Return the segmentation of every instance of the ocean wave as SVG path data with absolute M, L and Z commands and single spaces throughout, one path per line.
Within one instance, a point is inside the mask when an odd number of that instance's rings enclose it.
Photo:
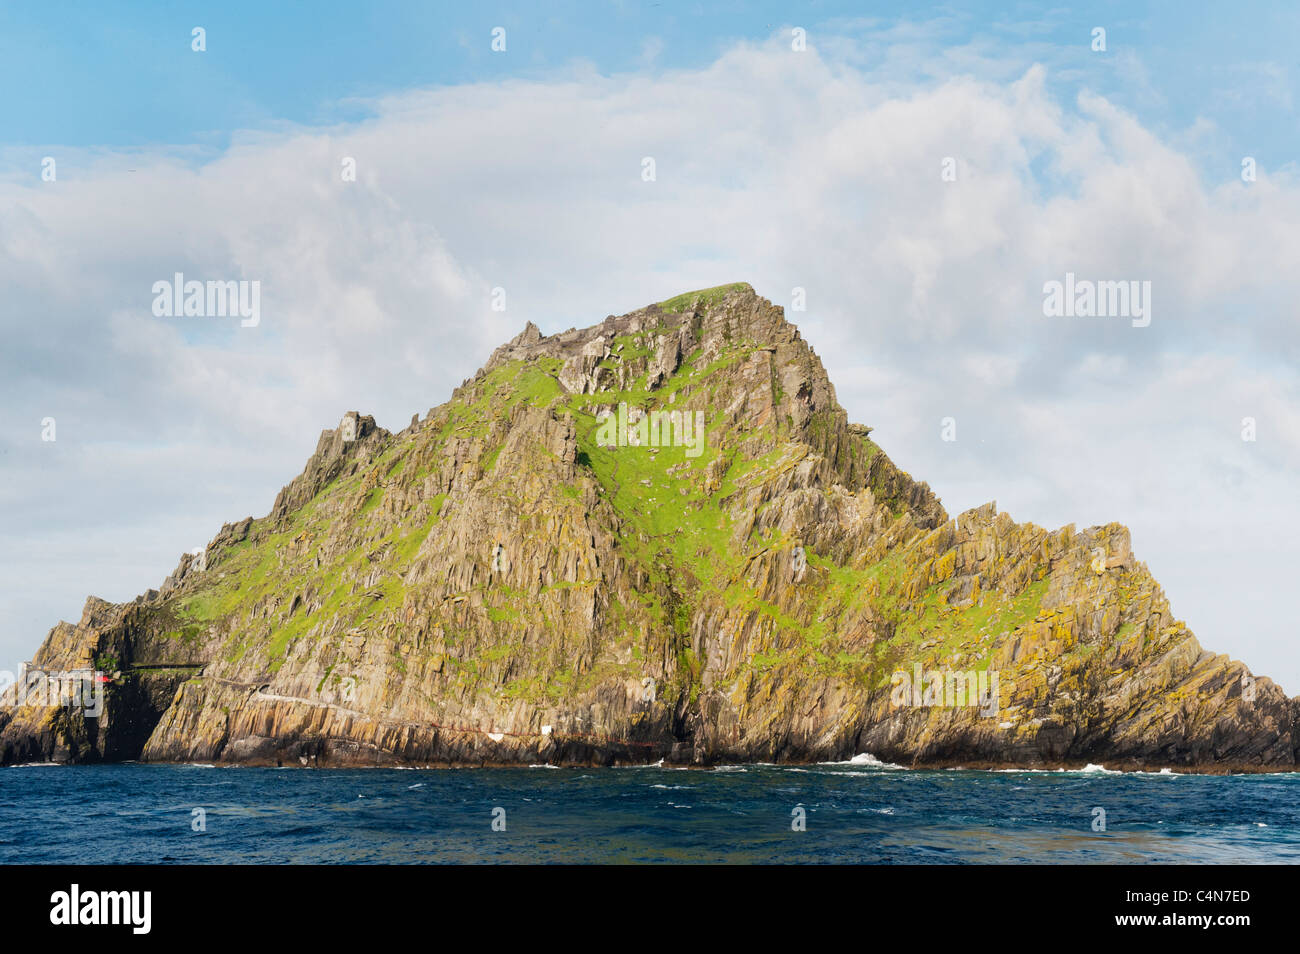
M 856 755 L 846 761 L 833 761 L 818 764 L 840 766 L 844 765 L 861 766 L 894 770 L 906 770 L 906 766 L 893 763 L 883 762 L 870 753 L 865 752 Z
M 1125 773 L 1120 770 L 1114 770 L 1106 769 L 1103 765 L 1092 763 L 1088 763 L 1081 769 L 1068 769 L 1060 768 L 1055 771 L 1059 774 L 1076 774 L 1099 775 L 1121 775 Z

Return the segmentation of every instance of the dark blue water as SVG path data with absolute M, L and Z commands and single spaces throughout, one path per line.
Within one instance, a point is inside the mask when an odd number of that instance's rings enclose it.
M 705 770 L 659 768 L 559 769 L 308 770 L 126 764 L 114 766 L 0 768 L 0 863 L 132 863 L 729 862 L 895 863 L 1300 862 L 1300 775 L 1239 776 L 943 771 L 917 771 L 848 764 L 797 767 L 752 766 Z M 205 810 L 206 831 L 193 831 L 196 807 Z M 1106 831 L 1094 831 L 1095 808 L 1105 809 Z M 799 806 L 805 811 L 806 831 L 791 830 Z M 505 831 L 491 828 L 496 808 L 504 809 Z

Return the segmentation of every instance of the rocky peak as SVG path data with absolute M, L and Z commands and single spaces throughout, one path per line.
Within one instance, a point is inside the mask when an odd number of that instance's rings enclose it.
M 541 340 L 542 336 L 540 330 L 532 321 L 528 321 L 523 331 L 508 343 L 513 347 L 521 347 L 531 345 Z
M 392 436 L 390 432 L 378 426 L 372 416 L 349 410 L 343 417 L 338 427 L 322 431 L 315 451 L 307 463 L 302 473 L 280 491 L 272 508 L 271 518 L 281 522 L 288 513 L 299 508 L 340 475 L 353 473 L 370 461 L 381 446 Z

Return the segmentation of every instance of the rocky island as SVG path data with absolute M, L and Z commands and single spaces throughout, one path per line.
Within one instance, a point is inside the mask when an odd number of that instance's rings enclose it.
M 984 505 L 952 518 L 928 487 L 894 465 L 862 425 L 850 423 L 817 356 L 780 309 L 741 283 L 687 294 L 581 329 L 545 337 L 531 323 L 444 403 L 397 434 L 354 412 L 322 436 L 304 471 L 279 492 L 268 516 L 226 524 L 202 552 L 186 555 L 163 585 L 124 605 L 89 598 L 79 622 L 57 624 L 31 662 L 42 670 L 92 669 L 105 674 L 102 712 L 66 705 L 17 705 L 11 686 L 0 709 L 0 762 L 145 760 L 304 765 L 441 765 L 779 762 L 843 760 L 864 752 L 904 765 L 1172 767 L 1206 772 L 1295 770 L 1300 702 L 1238 662 L 1203 649 L 1133 552 L 1123 525 L 1045 530 Z

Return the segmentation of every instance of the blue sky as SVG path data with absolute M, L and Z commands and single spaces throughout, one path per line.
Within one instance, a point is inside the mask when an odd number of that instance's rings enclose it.
M 235 130 L 264 129 L 283 121 L 316 125 L 367 116 L 367 100 L 401 89 L 540 75 L 578 61 L 604 73 L 702 66 L 739 41 L 760 42 L 784 25 L 806 28 L 811 45 L 831 41 L 856 48 L 855 62 L 869 73 L 903 37 L 910 58 L 888 60 L 899 81 L 942 75 L 955 69 L 954 50 L 1013 74 L 1039 61 L 1048 67 L 1055 93 L 1068 97 L 1084 86 L 1104 95 L 1159 131 L 1185 130 L 1200 116 L 1220 126 L 1224 138 L 1202 158 L 1208 167 L 1249 153 L 1267 166 L 1295 157 L 1300 130 L 1292 97 L 1300 48 L 1300 6 L 1286 3 L 1093 3 L 1082 10 L 1049 4 L 663 2 L 474 4 L 411 2 L 345 2 L 283 3 L 238 0 L 226 3 L 109 2 L 0 6 L 0 127 L 9 146 L 137 146 L 179 144 L 224 147 Z M 508 56 L 489 51 L 490 30 L 505 27 Z M 1107 54 L 1090 55 L 1091 30 L 1107 28 Z M 197 25 L 207 30 L 207 52 L 191 52 L 190 31 Z
M 807 290 L 808 311 L 790 315 L 825 361 L 841 402 L 901 466 L 931 483 L 951 514 L 994 500 L 1015 519 L 1051 527 L 1119 522 L 1198 638 L 1300 693 L 1300 650 L 1289 622 L 1300 483 L 1300 122 L 1300 4 L 1100 3 L 1082 12 L 1035 4 L 663 3 L 597 4 L 105 3 L 0 5 L 0 579 L 0 669 L 16 669 L 59 618 L 77 620 L 87 593 L 122 602 L 160 583 L 179 558 L 243 515 L 261 516 L 344 411 L 360 410 L 394 431 L 438 403 L 531 319 L 550 334 L 697 288 L 741 280 L 788 308 L 794 286 Z M 1040 289 L 1067 274 L 1153 282 L 1151 326 L 1045 320 Z M 154 281 L 186 277 L 261 282 L 261 324 L 167 322 L 150 313 Z M 958 182 L 939 180 L 944 156 L 960 161 Z M 487 307 L 495 286 L 509 289 L 507 312 Z M 1258 182 L 1240 180 L 1241 157 L 1257 159 Z M 808 52 L 790 50 L 793 26 L 807 30 Z M 340 181 L 342 157 L 357 159 L 357 181 Z M 58 419 L 58 442 L 40 440 L 45 417 Z M 493 27 L 506 28 L 506 53 L 490 51 Z M 57 181 L 41 180 L 42 157 L 57 158 Z M 957 442 L 939 439 L 945 417 L 958 420 Z M 639 176 L 645 155 L 659 161 L 653 184 Z M 1258 421 L 1258 441 L 1241 440 L 1243 417 Z M 194 26 L 206 29 L 206 52 L 190 50 Z M 1106 52 L 1091 51 L 1096 26 L 1106 28 Z

